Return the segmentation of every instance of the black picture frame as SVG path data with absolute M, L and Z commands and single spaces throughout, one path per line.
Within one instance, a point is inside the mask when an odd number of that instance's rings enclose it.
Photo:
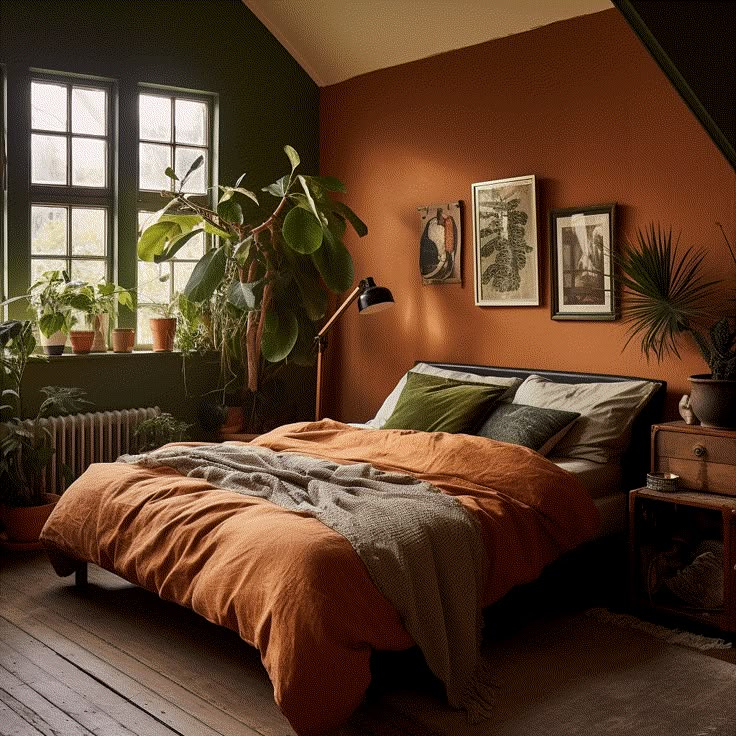
M 601 205 L 551 210 L 550 215 L 550 240 L 551 319 L 555 320 L 582 321 L 613 321 L 620 317 L 617 295 L 614 262 L 615 238 L 615 203 Z

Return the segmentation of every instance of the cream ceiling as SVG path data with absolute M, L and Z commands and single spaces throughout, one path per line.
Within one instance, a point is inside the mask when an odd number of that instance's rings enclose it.
M 613 8 L 611 0 L 242 0 L 281 43 L 319 86 L 326 86 L 375 70 L 389 67 L 521 32 L 557 21 Z

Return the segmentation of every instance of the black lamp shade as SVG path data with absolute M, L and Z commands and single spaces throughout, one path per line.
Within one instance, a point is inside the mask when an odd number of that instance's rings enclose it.
M 362 292 L 358 298 L 358 308 L 360 313 L 378 312 L 393 305 L 394 301 L 393 297 L 389 289 L 382 287 L 376 285 L 372 277 L 367 277 L 361 281 Z

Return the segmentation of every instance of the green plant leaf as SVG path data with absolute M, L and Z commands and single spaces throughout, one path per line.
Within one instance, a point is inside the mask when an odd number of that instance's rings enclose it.
M 205 232 L 218 237 L 222 238 L 226 240 L 231 240 L 237 236 L 223 229 L 217 227 L 206 221 L 205 220 L 203 225 Z
M 250 252 L 254 242 L 253 236 L 248 236 L 234 247 L 234 252 L 233 257 L 241 267 L 244 267 L 250 254 Z
M 45 337 L 49 337 L 58 331 L 63 330 L 66 326 L 66 321 L 65 314 L 56 313 L 43 315 L 38 322 L 40 331 Z
M 311 254 L 319 249 L 323 241 L 322 227 L 319 220 L 312 214 L 306 210 L 299 207 L 293 207 L 284 218 L 282 233 L 286 242 L 294 251 L 304 254 Z
M 164 251 L 168 241 L 177 235 L 181 233 L 181 227 L 175 222 L 156 222 L 144 230 L 138 242 L 137 250 L 139 259 L 145 261 L 152 261 Z
M 239 225 L 243 224 L 243 213 L 241 205 L 236 201 L 232 199 L 229 199 L 224 201 L 221 200 L 217 208 L 217 214 L 225 221 Z
M 219 201 L 220 203 L 225 202 L 233 198 L 234 194 L 238 193 L 252 200 L 258 205 L 259 203 L 256 195 L 251 191 L 236 185 L 235 187 L 231 187 L 220 185 L 219 187 L 223 193 Z
M 335 177 L 327 176 L 306 176 L 303 178 L 307 179 L 310 184 L 314 183 L 314 184 L 327 191 L 339 192 L 346 193 L 346 188 L 342 182 Z
M 326 314 L 328 302 L 328 297 L 321 283 L 321 276 L 310 256 L 297 253 L 286 247 L 283 251 L 286 258 L 289 262 L 289 270 L 298 288 L 301 299 L 301 304 L 306 314 L 310 320 L 315 321 L 322 319 Z
M 228 290 L 227 297 L 228 302 L 238 309 L 245 312 L 255 310 L 259 304 L 262 298 L 264 282 L 261 280 L 251 283 L 245 283 L 235 280 L 231 284 Z
M 354 281 L 354 268 L 351 255 L 340 241 L 335 239 L 326 227 L 325 233 L 330 233 L 324 240 L 322 247 L 312 254 L 312 259 L 328 288 L 334 292 L 341 293 L 348 290 Z
M 290 181 L 290 177 L 286 176 L 283 176 L 276 182 L 265 187 L 260 190 L 269 193 L 275 197 L 279 198 L 283 198 L 287 193 Z
M 207 252 L 196 265 L 183 291 L 184 295 L 192 302 L 203 302 L 210 298 L 224 277 L 226 265 L 226 254 L 224 248 L 214 248 Z
M 297 178 L 305 194 L 306 200 L 312 212 L 320 223 L 322 219 L 316 205 L 308 184 L 306 178 L 299 174 Z
M 366 236 L 368 229 L 364 222 L 354 213 L 352 209 L 343 203 L 338 201 L 333 201 L 333 210 L 337 212 L 350 222 L 356 233 L 361 237 Z
M 292 173 L 300 164 L 300 159 L 299 155 L 295 149 L 291 146 L 287 144 L 284 148 L 285 153 L 289 159 L 291 165 L 291 169 Z
M 198 229 L 183 233 L 182 233 L 177 236 L 172 238 L 161 254 L 154 256 L 154 262 L 158 263 L 169 260 L 174 257 L 179 250 L 191 239 L 201 233 L 202 229 Z
M 295 315 L 289 310 L 283 307 L 276 309 L 270 309 L 266 314 L 264 329 L 261 344 L 262 355 L 268 362 L 278 362 L 285 359 L 293 348 L 298 338 L 299 326 Z
M 167 167 L 165 170 L 165 175 L 173 180 L 177 181 L 180 179 L 179 178 L 171 167 Z
M 180 189 L 182 189 L 187 181 L 191 175 L 203 165 L 204 161 L 204 157 L 200 154 L 193 162 L 182 179 L 180 183 Z
M 315 343 L 316 329 L 314 324 L 302 310 L 298 310 L 296 314 L 299 330 L 297 340 L 288 357 L 290 362 L 303 367 L 313 366 L 316 361 L 316 354 Z

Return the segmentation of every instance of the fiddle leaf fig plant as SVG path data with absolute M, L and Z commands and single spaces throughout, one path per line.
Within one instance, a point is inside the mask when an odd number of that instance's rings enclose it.
M 183 291 L 185 298 L 198 305 L 224 363 L 237 362 L 247 374 L 248 390 L 258 391 L 262 358 L 273 365 L 287 360 L 302 366 L 313 362 L 315 326 L 326 314 L 329 290 L 338 294 L 349 289 L 354 279 L 353 261 L 342 240 L 348 224 L 362 237 L 368 232 L 365 223 L 345 204 L 332 196 L 346 190 L 341 182 L 330 176 L 309 176 L 296 172 L 301 162 L 297 151 L 289 145 L 284 148 L 291 171 L 256 194 L 243 186 L 244 174 L 231 186 L 219 185 L 216 209 L 204 207 L 192 200 L 183 190 L 188 179 L 205 162 L 199 156 L 181 179 L 170 167 L 165 173 L 175 184 L 168 203 L 147 222 L 138 242 L 139 258 L 157 263 L 171 259 L 188 240 L 202 231 L 214 237 L 215 244 L 197 263 Z M 263 196 L 277 201 L 266 210 L 260 201 Z M 246 216 L 257 205 L 256 215 Z

